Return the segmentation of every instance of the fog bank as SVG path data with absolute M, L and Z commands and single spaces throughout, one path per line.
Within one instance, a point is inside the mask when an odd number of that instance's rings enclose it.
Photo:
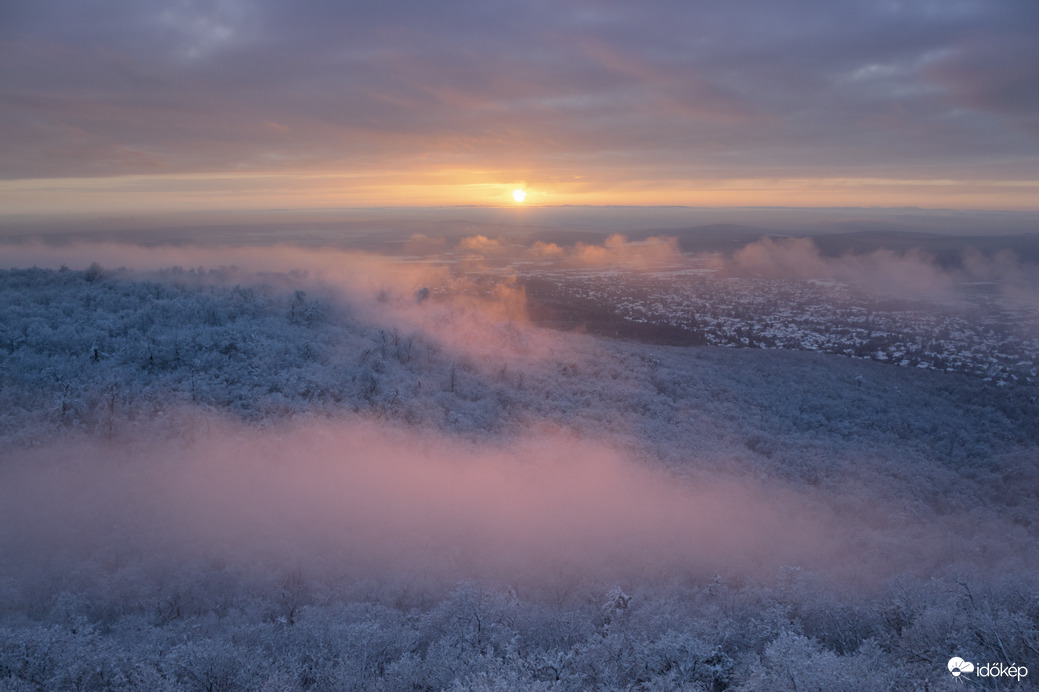
M 139 569 L 156 574 L 218 563 L 254 577 L 299 569 L 308 579 L 361 578 L 429 587 L 470 579 L 529 587 L 557 588 L 566 584 L 725 577 L 768 581 L 788 565 L 805 569 L 839 583 L 868 585 L 905 571 L 926 574 L 974 553 L 964 546 L 965 517 L 911 523 L 898 519 L 874 489 L 826 497 L 773 482 L 755 481 L 716 474 L 679 477 L 607 443 L 584 440 L 546 423 L 510 440 L 467 442 L 430 431 L 407 430 L 372 421 L 306 422 L 259 429 L 188 413 L 191 422 L 174 436 L 110 441 L 80 440 L 5 454 L 0 473 L 0 541 L 8 573 L 19 581 L 42 567 L 51 580 L 63 571 L 72 582 L 85 565 L 108 572 Z M 1006 557 L 990 551 L 987 561 L 992 564 Z

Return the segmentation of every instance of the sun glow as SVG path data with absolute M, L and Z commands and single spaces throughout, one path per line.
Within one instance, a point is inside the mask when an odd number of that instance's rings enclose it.
M 526 193 L 523 189 L 517 188 L 512 191 L 512 196 L 515 202 L 520 203 L 524 201 L 526 197 Z

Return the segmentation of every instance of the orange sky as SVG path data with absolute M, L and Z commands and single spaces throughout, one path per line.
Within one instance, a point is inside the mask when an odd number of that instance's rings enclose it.
M 253 173 L 150 175 L 0 181 L 0 206 L 5 214 L 95 214 L 155 212 L 356 207 L 518 206 L 511 194 L 517 187 L 528 193 L 521 206 L 587 205 L 621 205 L 721 207 L 760 206 L 812 207 L 892 207 L 913 206 L 950 209 L 1039 210 L 1039 181 L 853 178 L 761 178 L 749 179 L 597 181 L 593 178 L 562 180 L 541 180 L 480 171 L 445 171 L 403 176 L 385 172 L 356 175 L 336 173 Z

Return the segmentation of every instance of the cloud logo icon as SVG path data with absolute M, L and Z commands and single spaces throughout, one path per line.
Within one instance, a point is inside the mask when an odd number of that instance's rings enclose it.
M 957 677 L 963 673 L 968 673 L 973 672 L 975 668 L 973 664 L 958 657 L 953 657 L 948 662 L 947 666 L 952 675 Z

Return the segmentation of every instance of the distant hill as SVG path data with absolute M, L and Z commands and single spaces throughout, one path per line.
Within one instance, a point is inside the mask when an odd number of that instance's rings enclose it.
M 934 256 L 942 267 L 954 267 L 960 265 L 964 250 L 972 248 L 990 256 L 1002 251 L 1012 251 L 1020 260 L 1039 263 L 1039 233 L 992 236 L 977 235 L 969 236 L 950 236 L 934 234 L 898 231 L 860 231 L 849 233 L 811 236 L 824 256 L 837 256 L 849 253 L 865 253 L 881 249 L 903 252 L 911 250 L 920 250 Z

